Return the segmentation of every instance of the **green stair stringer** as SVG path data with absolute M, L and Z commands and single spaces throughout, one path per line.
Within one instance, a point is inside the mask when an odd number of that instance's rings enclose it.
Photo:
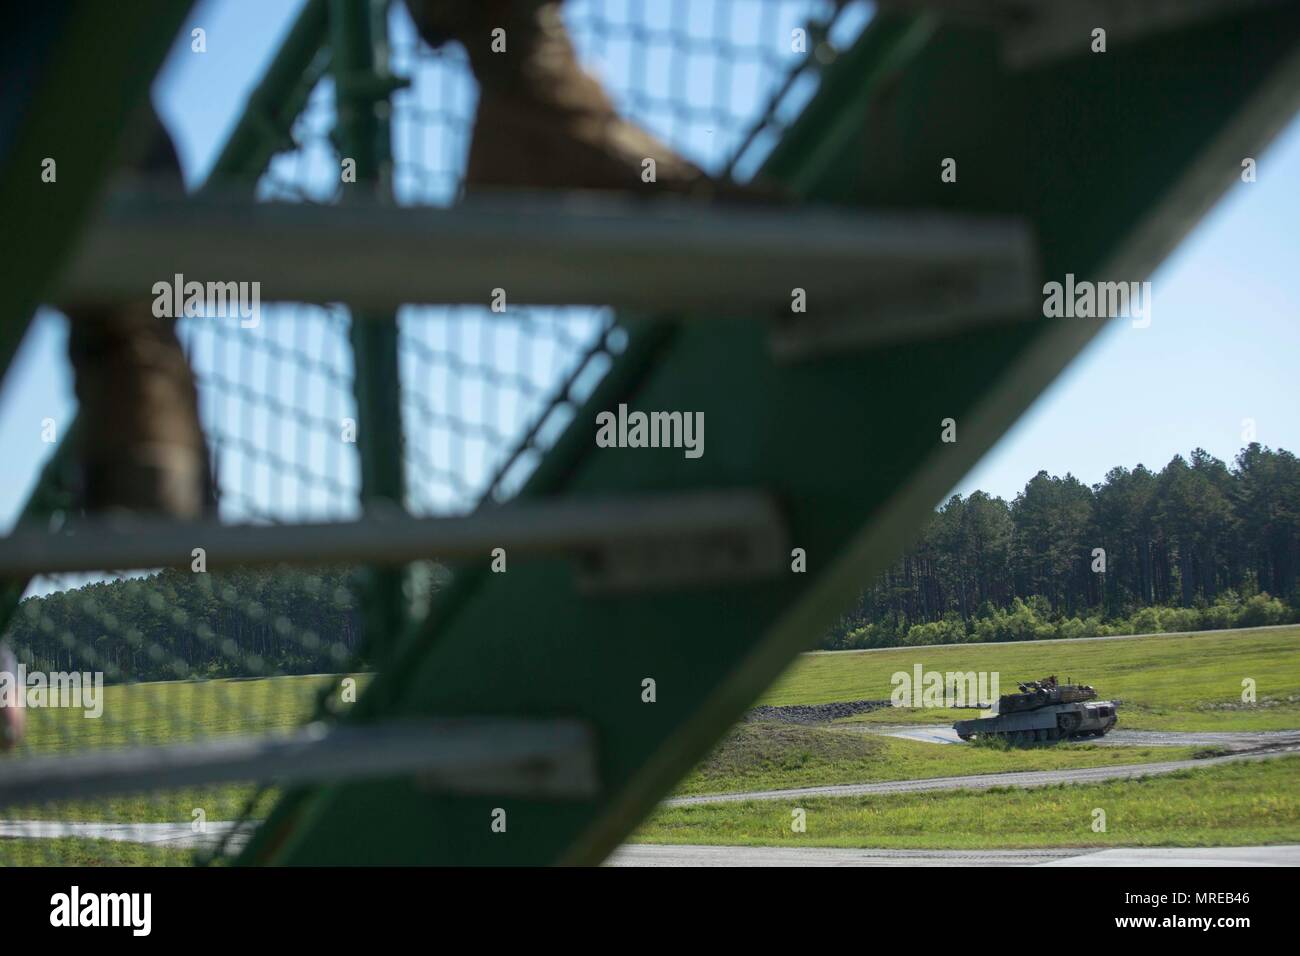
M 516 563 L 500 575 L 464 568 L 424 629 L 401 646 L 395 665 L 377 676 L 351 714 L 356 721 L 403 715 L 577 717 L 595 726 L 602 795 L 585 803 L 438 795 L 406 779 L 298 790 L 287 795 L 245 850 L 243 863 L 596 864 L 618 845 L 800 652 L 811 647 L 866 583 L 903 549 L 941 499 L 1102 327 L 1095 319 L 1043 319 L 787 364 L 773 360 L 765 321 L 744 320 L 676 325 L 632 323 L 631 344 L 522 493 L 571 496 L 726 487 L 764 488 L 784 502 L 792 545 L 807 550 L 808 573 L 728 587 L 612 597 L 579 594 L 571 568 L 559 562 Z M 942 26 L 890 71 L 874 70 L 918 22 L 880 15 L 856 46 L 827 71 L 821 90 L 770 161 L 767 170 L 813 199 L 878 208 L 1025 216 L 1038 232 L 1043 275 L 1142 281 L 1293 113 L 1300 84 L 1300 7 L 1290 4 L 1242 12 L 1017 73 L 1004 67 L 993 35 Z M 705 454 L 692 462 L 674 450 L 598 450 L 594 443 L 594 414 L 624 401 L 637 409 L 705 412 Z M 940 183 L 940 162 L 957 158 L 958 183 Z M 957 420 L 957 443 L 940 443 L 941 419 Z M 641 702 L 641 681 L 657 683 L 657 703 Z M 507 811 L 505 833 L 490 828 L 496 807 Z

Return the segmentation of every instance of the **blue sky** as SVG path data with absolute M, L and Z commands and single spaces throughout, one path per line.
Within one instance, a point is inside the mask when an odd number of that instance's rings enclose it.
M 1121 318 L 1107 328 L 955 490 L 966 493 L 979 488 L 1010 497 L 1041 468 L 1058 475 L 1070 472 L 1088 484 L 1099 482 L 1113 465 L 1158 467 L 1198 446 L 1228 461 L 1243 447 L 1242 420 L 1254 418 L 1260 443 L 1300 452 L 1300 225 L 1300 122 L 1294 122 L 1258 160 L 1257 182 L 1236 184 L 1152 276 L 1153 304 L 1151 327 L 1139 330 Z
M 1137 330 L 1122 320 L 1112 324 L 955 490 L 966 494 L 977 488 L 1011 498 L 1039 468 L 1097 483 L 1113 465 L 1160 467 L 1174 455 L 1200 446 L 1227 460 L 1243 446 L 1242 419 L 1255 420 L 1259 442 L 1300 450 L 1300 224 L 1300 123 L 1293 123 L 1259 160 L 1257 183 L 1237 183 L 1152 278 L 1154 298 L 1151 327 Z M 155 103 L 177 142 L 189 183 L 201 182 L 241 109 L 246 96 L 300 6 L 302 0 L 210 0 L 197 6 L 190 20 L 207 31 L 208 53 L 189 54 L 188 28 L 155 87 Z M 66 333 L 61 317 L 45 311 L 31 329 L 0 396 L 0 518 L 6 525 L 14 519 L 52 447 L 41 440 L 41 420 L 70 421 L 74 405 L 65 353 Z M 706 159 L 716 124 L 702 123 L 677 130 L 672 117 L 647 117 L 657 131 Z M 583 45 L 594 67 L 608 74 L 629 71 L 617 46 Z M 741 99 L 757 100 L 757 87 L 738 91 Z

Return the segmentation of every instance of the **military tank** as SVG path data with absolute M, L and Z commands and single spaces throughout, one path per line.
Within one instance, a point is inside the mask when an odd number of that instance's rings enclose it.
M 952 727 L 963 741 L 974 737 L 998 737 L 1019 743 L 1102 736 L 1115 726 L 1117 719 L 1117 701 L 1097 701 L 1097 692 L 1089 685 L 1061 684 L 1054 675 L 1039 680 L 1018 683 L 1020 693 L 1001 696 L 988 713 L 980 718 L 958 721 Z

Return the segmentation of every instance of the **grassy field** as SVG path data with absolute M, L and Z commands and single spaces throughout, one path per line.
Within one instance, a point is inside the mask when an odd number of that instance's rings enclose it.
M 1286 757 L 1262 762 L 1220 765 L 1144 779 L 1026 790 L 955 791 L 844 798 L 812 798 L 799 801 L 764 801 L 662 808 L 629 840 L 634 843 L 956 849 L 1063 847 L 1246 845 L 1300 842 L 1300 757 Z M 792 811 L 796 806 L 806 810 L 806 833 L 792 832 Z M 1094 809 L 1105 810 L 1106 832 L 1093 832 Z
M 1067 769 L 1183 759 L 1205 750 L 1191 747 L 1105 747 L 1084 743 L 1012 749 L 980 746 L 943 746 L 834 728 L 775 723 L 752 723 L 735 726 L 714 752 L 677 787 L 680 794 L 703 794 L 912 779 L 999 772 Z
M 1131 729 L 1223 731 L 1292 729 L 1300 727 L 1300 630 L 1299 626 L 1275 630 L 1202 632 L 1197 634 L 1050 643 L 978 644 L 938 648 L 925 647 L 803 655 L 764 697 L 761 704 L 803 704 L 890 697 L 891 675 L 920 663 L 926 671 L 998 671 L 1003 693 L 1015 692 L 1015 682 L 1054 674 L 1094 685 L 1102 696 L 1121 699 L 1120 727 Z M 973 713 L 893 708 L 854 718 L 859 721 L 897 723 L 933 721 L 947 723 Z M 1248 677 L 1256 681 L 1257 704 L 1242 704 L 1242 681 Z
M 0 840 L 0 859 L 9 865 L 39 866 L 46 865 L 77 866 L 184 866 L 193 863 L 194 855 L 190 850 L 153 846 L 122 841 L 70 837 L 64 838 L 32 840 Z
M 320 691 L 337 685 L 336 677 L 314 675 L 251 680 L 178 681 L 104 687 L 103 714 L 97 718 L 85 718 L 79 709 L 31 708 L 27 711 L 27 733 L 17 756 L 38 756 L 134 744 L 163 744 L 237 733 L 262 733 L 299 727 L 311 714 Z M 198 809 L 212 822 L 237 819 L 256 788 L 250 785 L 224 785 L 86 801 L 7 807 L 0 816 L 4 820 L 55 820 L 95 823 L 190 823 Z M 117 865 L 187 862 L 192 855 L 187 851 L 84 838 L 43 839 L 0 839 L 0 863 L 37 865 L 54 862 Z M 368 678 L 358 674 L 359 686 Z
M 1210 769 L 1140 783 L 1120 782 L 1058 789 L 988 793 L 963 792 L 810 800 L 809 833 L 792 835 L 784 802 L 664 809 L 645 828 L 641 838 L 660 842 L 780 843 L 795 839 L 814 845 L 935 847 L 1243 843 L 1295 839 L 1299 761 L 1290 760 Z M 1121 727 L 1138 729 L 1253 730 L 1300 728 L 1300 627 L 1283 629 L 1044 644 L 1026 643 L 805 655 L 761 701 L 786 704 L 889 697 L 891 674 L 920 664 L 929 671 L 1000 671 L 1004 691 L 1017 681 L 1053 673 L 1093 683 L 1103 695 L 1122 699 Z M 945 746 L 873 735 L 844 725 L 739 724 L 681 784 L 678 793 L 692 794 L 882 781 L 1009 771 L 1067 769 L 1192 757 L 1194 748 L 1102 747 L 1084 743 L 1017 749 Z M 35 755 L 137 743 L 163 743 L 229 733 L 255 733 L 298 726 L 311 713 L 316 697 L 336 678 L 310 677 L 146 684 L 105 688 L 103 717 L 87 720 L 76 710 L 30 709 L 24 754 Z M 85 803 L 9 808 L 3 818 L 104 822 L 189 822 L 200 808 L 210 822 L 237 818 L 253 787 L 222 786 Z M 0 861 L 183 862 L 189 854 L 89 839 L 0 841 Z M 850 719 L 865 723 L 947 722 L 974 712 L 890 709 Z M 1106 835 L 1088 830 L 1091 807 L 1105 805 L 1112 824 Z M 1241 681 L 1248 676 L 1257 682 L 1259 703 L 1241 704 Z
M 81 710 L 69 708 L 28 708 L 25 742 L 21 751 L 32 755 L 56 753 L 69 750 L 138 744 L 172 743 L 213 735 L 262 732 L 300 727 L 312 712 L 318 693 L 337 684 L 338 676 L 312 675 L 258 679 L 230 679 L 111 685 L 103 688 L 103 712 L 97 719 L 84 716 Z M 368 678 L 357 674 L 359 687 Z

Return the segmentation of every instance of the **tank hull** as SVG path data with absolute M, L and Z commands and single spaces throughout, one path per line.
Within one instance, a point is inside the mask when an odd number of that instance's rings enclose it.
M 955 722 L 953 728 L 963 740 L 990 736 L 1025 741 L 1045 741 L 1095 736 L 1102 736 L 1114 727 L 1117 721 L 1117 705 L 1112 701 L 1089 701 L 1054 704 L 1028 711 L 990 716 Z

